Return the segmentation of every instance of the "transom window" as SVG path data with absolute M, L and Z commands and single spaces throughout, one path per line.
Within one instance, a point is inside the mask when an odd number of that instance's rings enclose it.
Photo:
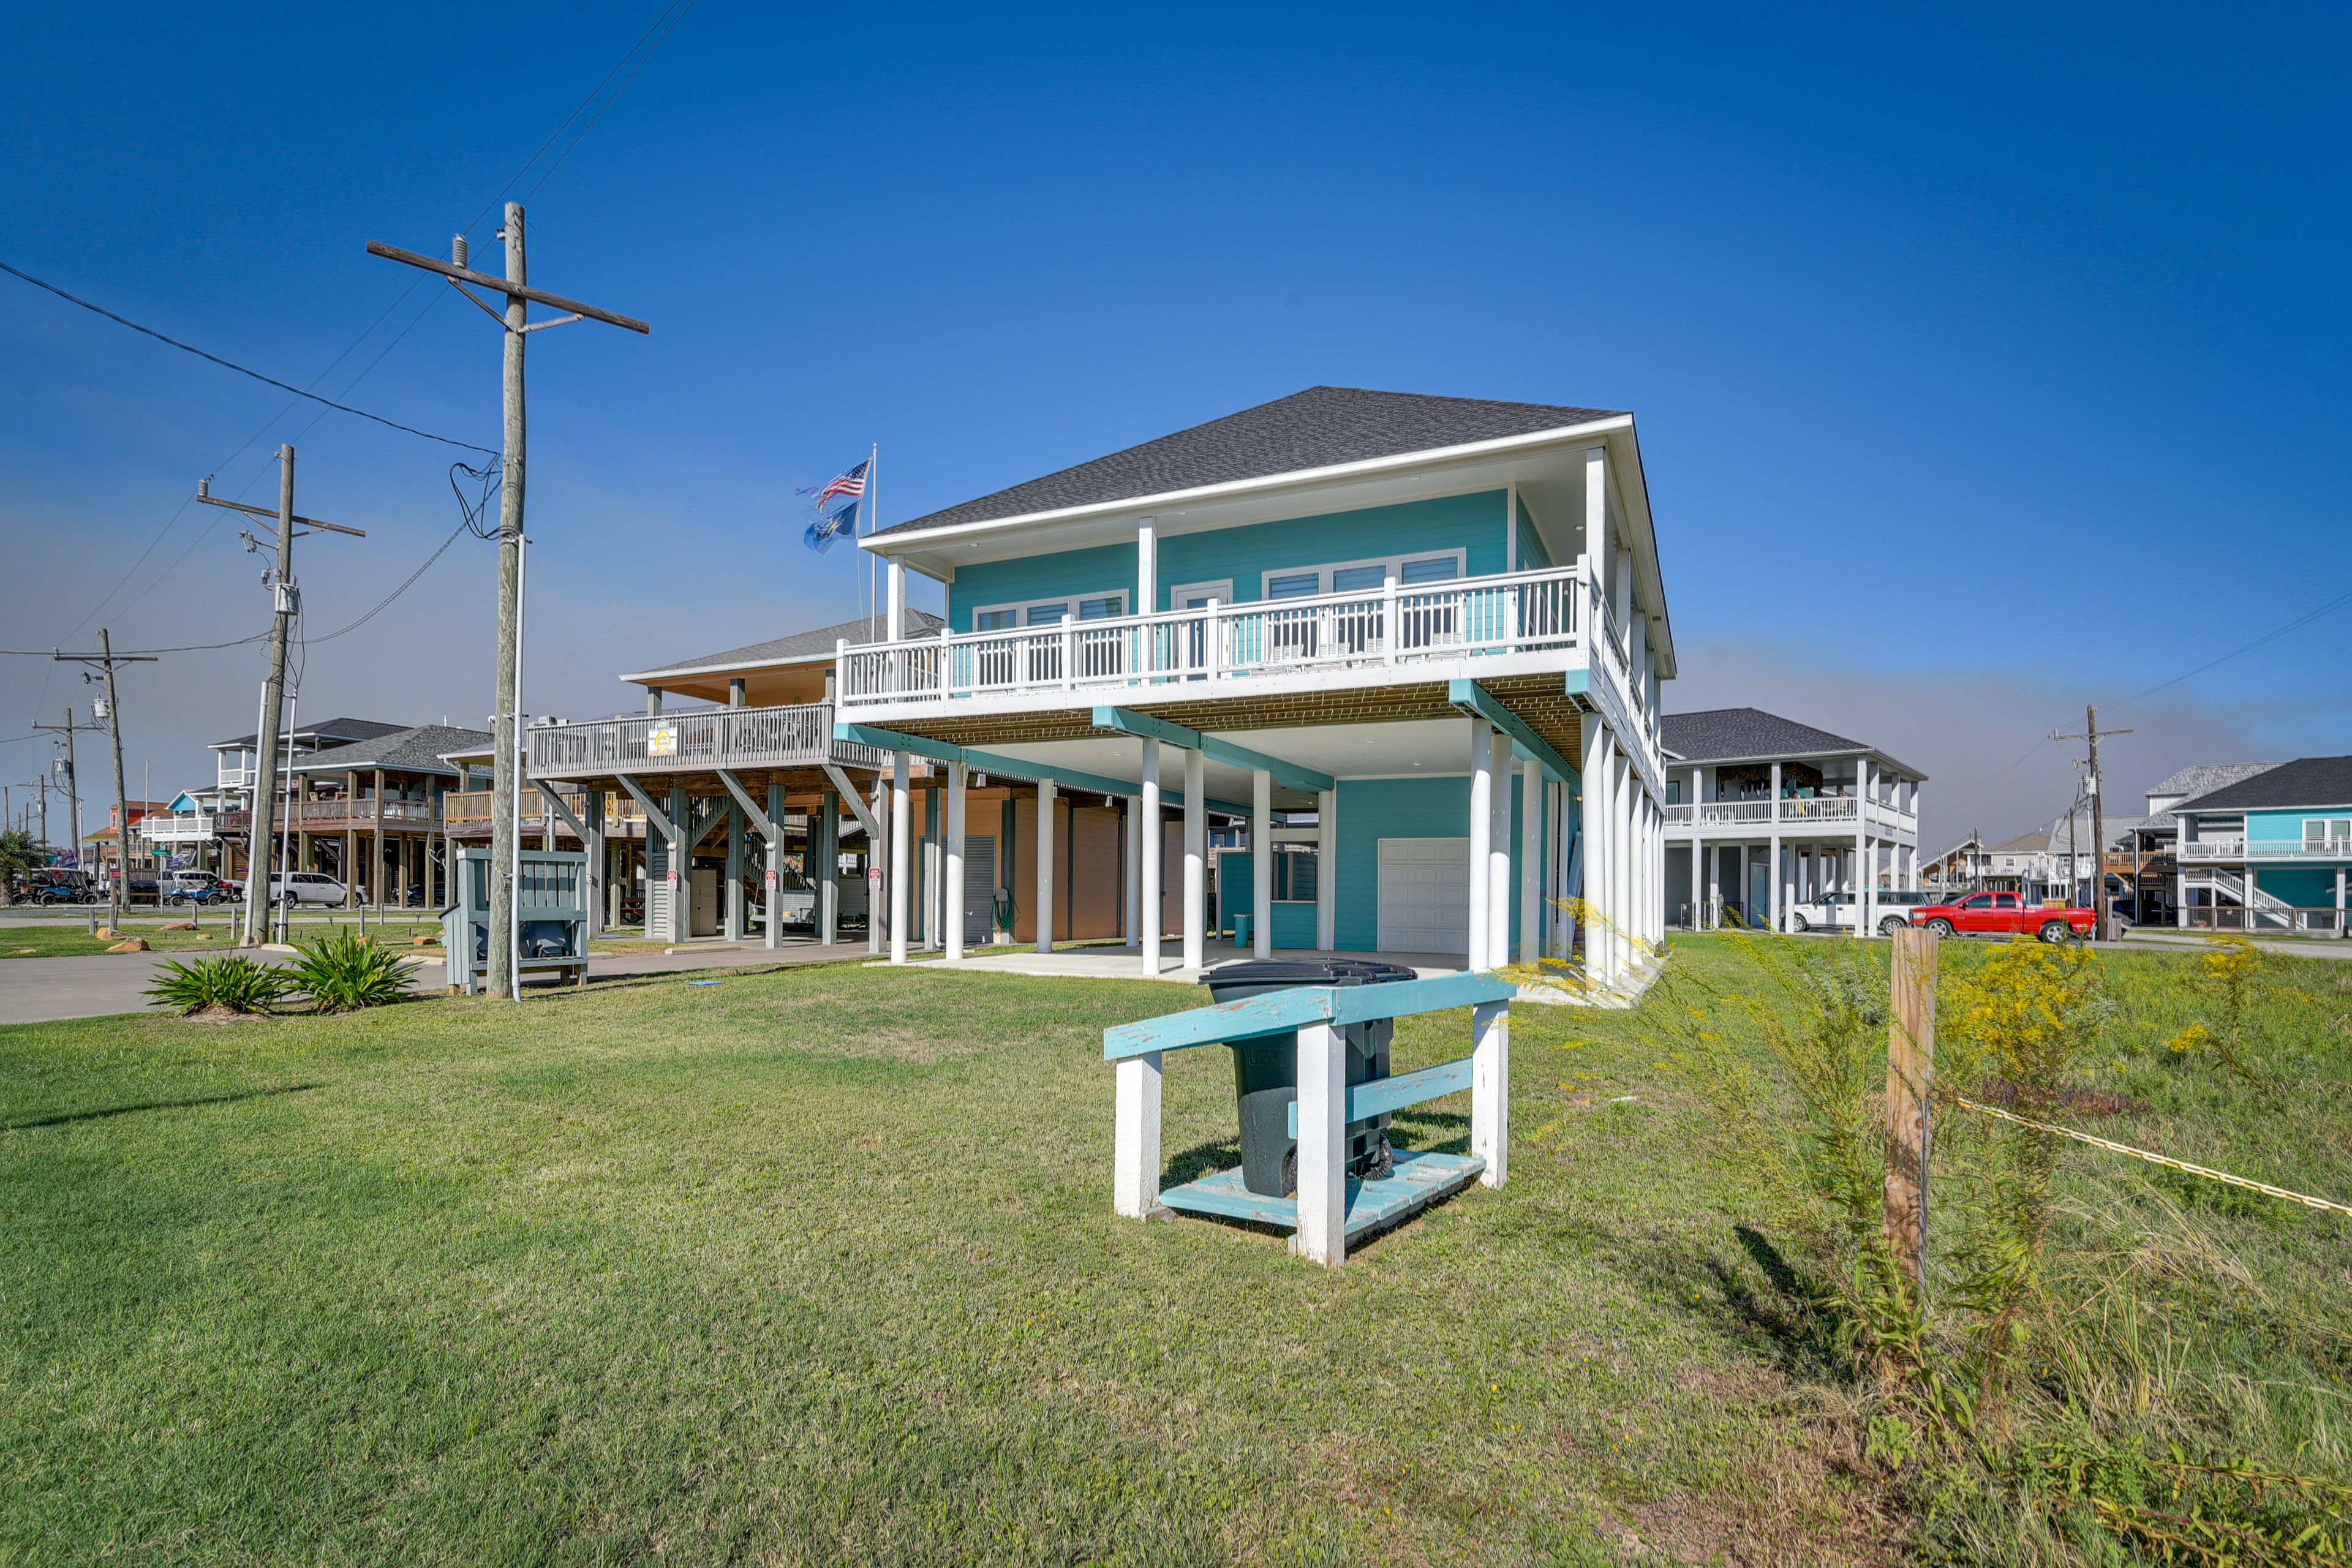
M 1113 618 L 1127 615 L 1128 595 L 1124 591 L 1100 595 L 1070 596 L 981 607 L 974 611 L 973 629 L 978 632 L 1010 630 L 1024 626 L 1040 627 L 1057 626 L 1066 616 L 1080 621 Z
M 1453 550 L 1269 572 L 1263 574 L 1263 594 L 1267 600 L 1349 593 L 1377 593 L 1382 589 L 1388 577 L 1393 574 L 1404 588 L 1455 580 L 1466 574 L 1466 552 Z

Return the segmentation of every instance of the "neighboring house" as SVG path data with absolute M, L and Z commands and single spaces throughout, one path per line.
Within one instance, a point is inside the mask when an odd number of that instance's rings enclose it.
M 1629 972 L 1640 940 L 1662 934 L 1665 763 L 1658 742 L 1661 683 L 1675 673 L 1673 641 L 1638 442 L 1630 414 L 1318 386 L 898 525 L 860 541 L 888 566 L 887 635 L 845 635 L 838 657 L 839 738 L 896 754 L 890 837 L 893 960 L 903 960 L 917 903 L 934 904 L 933 883 L 910 876 L 916 785 L 946 849 L 936 924 L 950 954 L 973 939 L 971 884 L 982 824 L 968 815 L 973 775 L 1009 785 L 1013 835 L 1055 811 L 1026 904 L 1054 909 L 1062 890 L 1045 873 L 1066 854 L 1097 915 L 1157 965 L 1164 936 L 1198 967 L 1210 930 L 1210 815 L 1248 817 L 1253 852 L 1223 851 L 1225 912 L 1250 915 L 1255 947 L 1463 955 L 1476 968 L 1562 948 L 1570 934 L 1553 900 L 1580 891 L 1590 969 L 1605 982 Z M 945 584 L 948 626 L 927 631 L 905 609 L 908 573 Z
M 1968 869 L 1967 885 L 1972 889 L 2018 892 L 2033 900 L 2042 898 L 2053 875 L 2052 836 L 2046 831 L 2035 831 L 1979 847 Z
M 79 865 L 109 877 L 123 863 L 121 826 L 124 805 L 108 804 L 108 826 L 83 835 Z M 150 816 L 166 812 L 169 803 L 136 800 L 126 803 L 131 830 L 131 862 L 135 869 L 152 865 L 152 856 L 141 826 Z
M 446 752 L 489 742 L 485 731 L 431 723 L 297 752 L 291 770 L 290 800 L 281 800 L 276 824 L 289 847 L 285 870 L 324 872 L 345 885 L 349 903 L 371 902 L 375 907 L 439 906 L 446 890 L 445 796 L 463 780 L 461 770 L 444 759 Z
M 1672 924 L 1707 927 L 1728 923 L 1778 931 L 1787 907 L 1833 893 L 1859 896 L 1864 932 L 1876 930 L 1874 892 L 1919 886 L 1918 795 L 1927 776 L 1866 744 L 1755 709 L 1740 708 L 1664 716 L 1662 730 L 1666 777 L 1664 918 Z
M 870 636 L 875 624 L 862 618 L 621 676 L 646 689 L 646 712 L 593 721 L 542 720 L 526 728 L 530 778 L 541 787 L 523 791 L 525 831 L 583 845 L 603 887 L 600 906 L 615 924 L 642 913 L 648 937 L 676 942 L 704 935 L 741 941 L 757 919 L 770 945 L 779 945 L 782 921 L 764 919 L 768 892 L 815 894 L 812 922 L 817 942 L 836 941 L 842 918 L 863 913 L 864 834 L 884 759 L 874 748 L 835 740 L 832 694 L 836 652 L 845 637 Z M 941 625 L 938 617 L 909 611 L 908 626 L 925 632 Z M 488 834 L 488 796 L 468 805 Z M 813 890 L 796 887 L 804 875 L 829 866 L 835 877 L 812 876 Z M 836 883 L 845 863 L 853 884 L 845 894 Z M 717 704 L 679 709 L 677 697 Z
M 227 878 L 240 873 L 243 852 L 245 797 L 241 792 L 215 787 L 181 792 L 164 807 L 139 822 L 139 835 L 146 841 L 151 855 L 163 864 L 212 871 Z M 223 836 L 224 820 L 236 823 L 234 838 Z
M 250 864 L 250 837 L 255 794 L 267 772 L 276 774 L 276 793 L 281 799 L 292 785 L 288 772 L 290 763 L 325 751 L 402 731 L 406 725 L 344 717 L 282 731 L 274 769 L 266 769 L 258 754 L 257 732 L 211 743 L 216 758 L 215 788 L 209 794 L 210 811 L 204 813 L 205 828 L 215 841 L 215 869 L 225 877 L 244 878 Z
M 2181 802 L 2170 813 L 2178 820 L 2180 876 L 2179 926 L 2231 930 L 2277 930 L 2346 934 L 2347 868 L 2352 868 L 2352 755 L 2304 759 L 2265 767 L 2252 775 Z

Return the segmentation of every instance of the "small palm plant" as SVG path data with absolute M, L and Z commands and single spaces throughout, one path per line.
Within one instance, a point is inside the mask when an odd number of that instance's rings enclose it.
M 14 884 L 19 876 L 44 864 L 46 858 L 39 845 L 27 831 L 13 830 L 0 831 L 0 905 L 14 904 Z
M 408 976 L 394 954 L 344 930 L 304 949 L 302 960 L 288 971 L 291 990 L 309 994 L 318 1012 L 335 1013 L 368 1008 L 408 999 L 412 994 Z
M 163 963 L 146 994 L 155 999 L 154 1005 L 177 1008 L 184 1016 L 214 1010 L 242 1015 L 264 1013 L 290 988 L 282 971 L 236 954 L 220 954 L 200 960 L 192 966 L 174 961 Z

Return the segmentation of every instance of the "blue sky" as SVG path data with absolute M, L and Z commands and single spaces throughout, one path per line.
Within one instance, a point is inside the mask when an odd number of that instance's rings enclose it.
M 882 443 L 882 516 L 890 522 L 1318 383 L 1627 408 L 1639 417 L 1684 668 L 1674 707 L 1751 702 L 1878 743 L 1931 771 L 1929 836 L 2016 831 L 2065 805 L 2070 749 L 2032 742 L 2347 593 L 2347 491 L 2342 11 L 1974 10 L 1945 17 L 1727 8 L 1630 14 L 1425 8 L 790 12 L 700 0 L 579 142 L 533 153 L 661 13 L 598 1 L 525 11 L 527 37 L 391 8 L 145 8 L 95 26 L 68 8 L 20 8 L 0 76 L 0 260 L 282 379 L 319 389 L 423 428 L 496 447 L 498 334 L 468 304 L 362 250 L 370 237 L 431 252 L 501 195 L 530 191 L 533 281 L 650 320 L 649 339 L 585 323 L 533 337 L 530 709 L 590 717 L 631 705 L 615 673 L 860 613 L 859 563 L 803 550 L 794 495 Z M 298 564 L 314 636 L 356 618 L 417 567 L 457 523 L 444 447 L 304 405 L 0 276 L 0 522 L 19 571 L 5 645 L 214 643 L 261 628 L 268 605 L 232 524 L 184 503 L 196 480 L 268 501 L 269 449 L 297 441 L 300 508 L 371 531 L 304 544 Z M 2190 762 L 2352 750 L 2352 608 L 2111 714 L 2117 795 Z M 478 722 L 489 701 L 491 548 L 463 538 L 391 609 L 307 656 L 303 712 Z M 260 658 L 245 648 L 173 656 L 125 686 L 126 751 L 163 793 L 207 773 L 202 742 L 250 729 Z M 85 692 L 39 660 L 0 658 L 0 740 Z M 0 783 L 42 765 L 47 741 L 0 746 Z

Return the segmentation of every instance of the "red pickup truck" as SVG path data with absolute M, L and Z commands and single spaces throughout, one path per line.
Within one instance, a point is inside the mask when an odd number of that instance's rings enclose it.
M 2086 908 L 2039 906 L 2012 892 L 1977 892 L 1949 903 L 1923 905 L 1909 911 L 1910 922 L 1947 938 L 1954 934 L 2012 934 L 2032 931 L 2043 942 L 2054 944 L 2089 936 L 2095 923 L 2095 911 Z

